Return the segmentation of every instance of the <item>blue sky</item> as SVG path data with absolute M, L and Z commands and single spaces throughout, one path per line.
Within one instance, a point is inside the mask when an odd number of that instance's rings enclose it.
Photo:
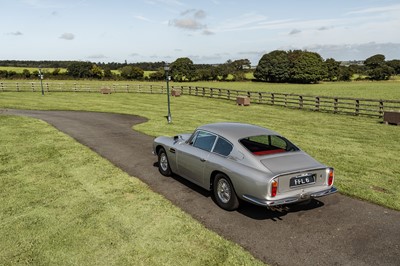
M 181 57 L 188 57 L 195 63 L 223 63 L 227 61 L 246 58 L 256 65 L 263 54 L 279 49 L 304 49 L 317 52 L 324 58 L 333 58 L 337 60 L 361 60 L 378 53 L 384 54 L 387 60 L 400 58 L 400 0 L 304 0 L 300 1 L 290 0 L 234 0 L 230 1 L 218 0 L 135 0 L 130 1 L 116 0 L 112 1 L 100 0 L 0 0 L 1 7 L 0 26 L 0 60 L 77 60 L 97 62 L 149 62 L 163 61 L 172 62 Z

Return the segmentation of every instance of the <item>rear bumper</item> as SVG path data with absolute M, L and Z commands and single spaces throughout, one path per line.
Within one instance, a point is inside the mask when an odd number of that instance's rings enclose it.
M 295 197 L 290 197 L 274 200 L 264 200 L 258 199 L 248 195 L 243 195 L 243 198 L 248 201 L 254 204 L 267 207 L 269 206 L 273 206 L 289 204 L 304 201 L 312 198 L 316 198 L 329 195 L 337 192 L 337 189 L 334 187 L 329 188 L 329 189 L 321 191 L 311 193 L 307 193 L 301 194 Z

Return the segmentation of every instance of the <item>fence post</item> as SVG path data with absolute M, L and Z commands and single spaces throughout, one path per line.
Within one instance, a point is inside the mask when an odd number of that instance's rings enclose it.
M 287 94 L 284 94 L 284 107 L 287 107 Z
M 195 96 L 198 96 L 198 87 L 196 85 L 195 90 Z
M 213 88 L 210 88 L 210 98 L 213 98 Z
M 319 97 L 315 97 L 315 111 L 319 111 L 320 109 L 320 98 Z
M 16 86 L 17 92 L 19 92 L 19 83 L 17 81 Z
M 380 100 L 379 105 L 379 117 L 381 118 L 383 117 L 384 109 L 384 101 L 382 100 Z
M 218 89 L 218 98 L 220 98 L 222 94 L 221 89 Z
M 299 109 L 303 109 L 303 96 L 300 95 L 299 98 Z
M 205 87 L 202 87 L 202 95 L 204 98 L 205 94 Z
M 274 97 L 275 99 L 274 93 L 271 93 L 271 104 L 274 105 L 275 101 L 275 100 Z
M 338 98 L 334 98 L 334 113 L 337 113 L 338 111 Z
M 1 82 L 1 89 L 4 93 L 4 89 L 3 82 Z
M 257 93 L 259 94 L 259 103 L 261 104 L 263 99 L 262 98 L 262 93 L 261 92 Z
M 128 85 L 127 83 L 126 88 L 127 93 L 129 93 L 129 83 Z
M 75 93 L 77 90 L 76 85 L 78 84 L 74 83 L 74 89 Z
M 356 99 L 356 103 L 355 108 L 356 106 L 355 111 L 355 115 L 358 116 L 359 114 L 359 110 L 360 104 L 358 99 Z
M 227 93 L 227 99 L 230 100 L 230 90 L 228 88 Z
M 46 89 L 48 93 L 49 91 L 49 85 L 47 81 L 46 83 Z

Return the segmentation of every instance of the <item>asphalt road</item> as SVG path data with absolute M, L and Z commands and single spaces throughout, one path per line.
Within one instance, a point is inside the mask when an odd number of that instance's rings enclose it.
M 395 211 L 337 194 L 332 195 L 313 201 L 308 205 L 287 208 L 279 211 L 274 211 L 248 204 L 243 204 L 238 211 L 230 212 L 225 211 L 216 206 L 208 192 L 178 177 L 167 178 L 158 173 L 157 159 L 151 152 L 153 137 L 136 132 L 131 127 L 135 124 L 145 122 L 146 119 L 135 116 L 101 113 L 58 111 L 33 111 L 5 110 L 3 114 L 24 115 L 42 119 L 90 148 L 123 170 L 147 183 L 153 190 L 161 194 L 210 229 L 242 246 L 256 257 L 271 265 L 400 265 L 400 212 Z

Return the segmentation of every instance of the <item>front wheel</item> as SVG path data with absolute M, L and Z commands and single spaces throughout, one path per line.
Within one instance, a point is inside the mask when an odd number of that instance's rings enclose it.
M 172 173 L 171 168 L 170 170 L 169 162 L 167 156 L 167 155 L 164 148 L 161 148 L 158 153 L 158 165 L 159 171 L 162 175 L 166 176 L 170 176 Z
M 239 205 L 239 201 L 235 192 L 233 186 L 231 182 L 227 176 L 221 173 L 220 173 L 218 174 L 217 174 L 214 180 L 213 187 L 213 191 L 216 202 L 220 207 L 226 210 L 231 211 L 237 209 Z

